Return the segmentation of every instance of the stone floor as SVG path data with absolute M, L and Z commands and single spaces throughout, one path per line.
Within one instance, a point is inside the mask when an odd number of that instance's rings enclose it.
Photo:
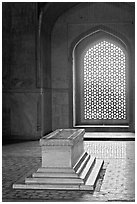
M 76 191 L 38 190 L 18 190 L 12 189 L 12 184 L 17 182 L 20 178 L 24 179 L 28 175 L 35 172 L 41 165 L 41 153 L 38 141 L 34 141 L 30 142 L 24 142 L 15 144 L 3 145 L 3 159 L 2 163 L 3 171 L 2 173 L 3 183 L 2 182 L 3 189 L 2 193 L 3 201 L 11 202 L 18 201 L 30 202 L 39 201 L 59 201 L 84 202 L 88 201 L 92 202 L 121 201 L 135 201 L 135 141 L 84 141 L 84 146 L 86 151 L 90 154 L 94 155 L 98 158 L 104 159 L 104 164 L 103 169 L 105 172 L 101 187 L 97 182 L 97 186 L 94 192 L 84 191 Z

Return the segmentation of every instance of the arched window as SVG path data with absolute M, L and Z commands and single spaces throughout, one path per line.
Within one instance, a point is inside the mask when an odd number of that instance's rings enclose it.
M 126 75 L 125 71 L 126 65 L 126 56 L 121 48 L 114 44 L 108 41 L 102 40 L 87 50 L 83 60 L 84 66 L 84 82 L 83 86 L 84 92 L 84 119 L 97 119 L 101 120 L 112 119 L 125 120 L 127 116 L 126 109 Z
M 115 127 L 122 126 L 128 127 L 129 117 L 129 101 L 128 96 L 129 76 L 128 72 L 129 68 L 129 58 L 126 46 L 120 39 L 108 33 L 101 31 L 99 31 L 86 37 L 77 43 L 73 51 L 73 71 L 74 75 L 73 82 L 74 87 L 73 92 L 73 99 L 74 104 L 73 113 L 74 126 L 92 126 Z

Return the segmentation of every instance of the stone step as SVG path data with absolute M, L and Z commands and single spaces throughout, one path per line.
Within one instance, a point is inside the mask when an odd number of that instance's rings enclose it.
M 90 158 L 87 163 L 85 167 L 82 172 L 81 171 L 80 177 L 84 182 L 85 183 L 90 173 L 94 167 L 96 160 L 96 158 L 92 156 L 90 156 Z
M 75 171 L 76 172 L 80 166 L 81 164 L 84 160 L 88 154 L 87 152 L 84 152 L 77 162 L 74 166 L 73 168 Z
M 67 173 L 65 174 L 69 173 L 67 174 L 74 173 L 75 173 L 74 169 L 70 168 L 48 168 L 42 167 L 38 169 L 37 172 L 48 173 Z
M 96 159 L 95 165 L 94 166 L 86 182 L 85 181 L 85 185 L 82 185 L 80 186 L 82 191 L 83 188 L 83 190 L 87 190 L 92 189 L 93 190 L 95 186 L 98 176 L 103 165 L 104 161 L 100 159 Z
M 77 168 L 76 174 L 80 175 L 83 170 L 85 167 L 90 158 L 90 155 L 87 154 L 85 158 L 81 163 L 81 164 L 78 169 Z
M 103 164 L 103 160 L 97 159 L 93 158 L 95 157 L 90 156 L 90 160 L 89 158 L 85 166 L 85 169 L 81 172 L 80 177 L 76 178 L 71 177 L 66 177 L 66 175 L 68 176 L 69 174 L 70 173 L 66 173 L 65 177 L 57 177 L 59 178 L 54 177 L 50 177 L 46 178 L 41 177 L 33 178 L 33 177 L 25 179 L 25 184 L 22 184 L 22 182 L 14 184 L 13 183 L 13 188 L 16 189 L 50 189 L 75 190 L 87 190 L 89 191 L 94 190 L 97 178 L 98 178 L 98 176 Z M 41 173 L 41 172 L 37 172 L 37 173 Z M 43 173 L 41 174 L 45 173 L 46 172 L 42 172 Z M 52 173 L 55 174 L 55 173 L 56 172 Z
M 49 172 L 51 173 L 47 172 L 35 172 L 37 173 L 33 173 L 32 176 L 32 177 L 37 178 L 78 178 L 78 175 L 75 173 L 70 173 L 58 172 L 60 173 L 56 172 Z
M 73 185 L 69 184 L 71 185 L 67 184 L 68 185 L 62 184 L 64 185 L 60 184 L 53 184 L 55 185 L 51 184 L 52 185 L 48 184 L 13 184 L 13 189 L 44 189 L 49 190 L 47 189 L 62 190 L 80 190 L 80 189 L 79 185 L 75 185 L 75 184 Z
M 47 184 L 45 185 L 52 184 L 63 184 L 67 185 L 69 184 L 73 185 L 74 184 L 78 184 L 76 185 L 82 184 L 84 183 L 82 179 L 78 178 L 26 178 L 25 181 L 26 184 Z

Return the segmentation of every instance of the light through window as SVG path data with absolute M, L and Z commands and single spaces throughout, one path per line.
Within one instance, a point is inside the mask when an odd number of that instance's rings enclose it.
M 83 85 L 84 93 L 84 119 L 90 119 L 94 120 L 99 119 L 116 119 L 120 120 L 126 119 L 127 115 L 126 110 L 126 75 L 125 71 L 126 67 L 126 58 L 125 54 L 121 48 L 109 41 L 104 40 L 100 42 L 89 48 L 85 55 L 83 60 L 84 70 L 84 81 Z

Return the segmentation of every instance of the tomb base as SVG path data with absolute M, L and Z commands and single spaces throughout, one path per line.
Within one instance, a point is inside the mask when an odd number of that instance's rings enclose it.
M 84 152 L 83 138 L 85 131 L 84 129 L 59 129 L 48 135 L 44 137 L 40 140 L 40 145 L 42 149 L 42 167 L 40 168 L 34 173 L 29 177 L 25 179 L 25 183 L 19 183 L 13 184 L 13 189 L 50 189 L 81 190 L 94 190 L 97 178 L 101 169 L 103 164 L 103 160 L 99 160 L 93 157 L 86 152 Z

